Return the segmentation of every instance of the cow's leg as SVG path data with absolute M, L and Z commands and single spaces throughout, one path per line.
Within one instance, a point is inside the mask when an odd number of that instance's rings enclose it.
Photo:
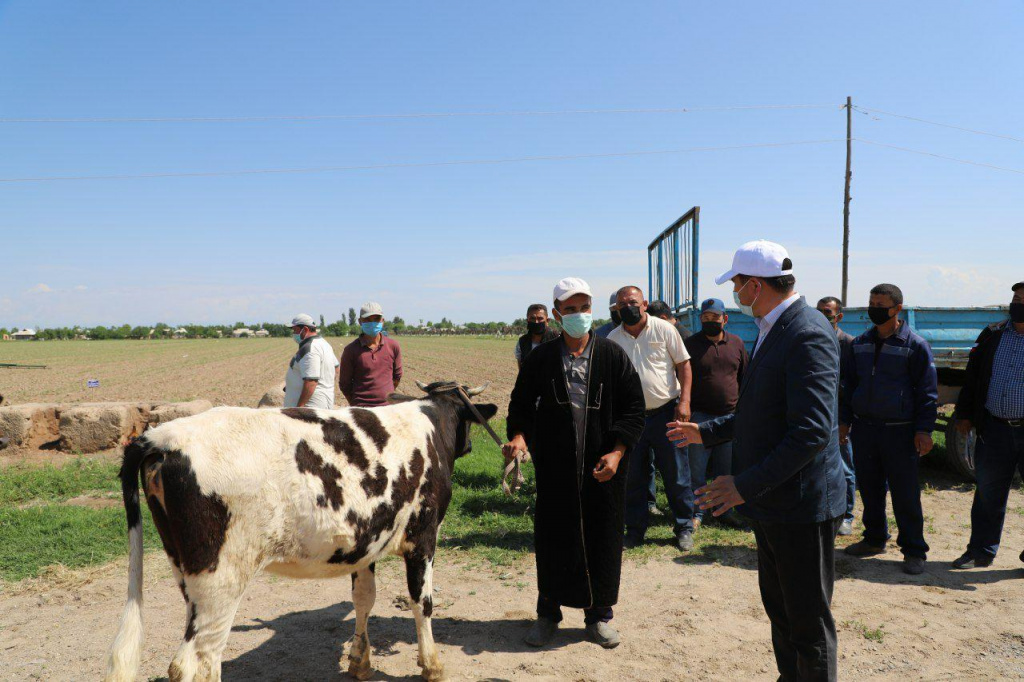
M 218 682 L 221 678 L 221 659 L 240 600 L 249 581 L 255 571 L 245 570 L 222 563 L 215 572 L 184 576 L 185 591 L 187 603 L 187 619 L 185 636 L 170 666 L 168 674 L 170 682 Z
M 408 585 L 412 610 L 415 618 L 419 648 L 419 656 L 418 660 L 424 678 L 432 682 L 445 679 L 444 669 L 439 657 L 432 633 L 431 616 L 433 608 L 432 591 L 432 551 L 429 556 L 418 551 L 405 555 Z
M 356 622 L 355 631 L 349 653 L 349 674 L 360 680 L 367 680 L 372 674 L 370 651 L 367 629 L 368 618 L 375 602 L 376 591 L 375 578 L 375 565 L 371 563 L 368 567 L 352 574 L 353 593 L 352 598 L 356 614 Z

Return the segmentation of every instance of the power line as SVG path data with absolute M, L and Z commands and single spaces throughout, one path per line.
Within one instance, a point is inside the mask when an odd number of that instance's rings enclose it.
M 857 138 L 853 138 L 857 142 L 880 147 L 937 158 L 954 162 L 1024 175 L 1024 169 L 1018 169 L 998 166 L 991 164 L 942 155 L 926 151 L 902 147 L 885 143 Z
M 267 116 L 216 116 L 106 117 L 0 117 L 0 124 L 27 123 L 52 124 L 81 123 L 160 123 L 183 122 L 264 122 L 287 121 L 354 120 L 418 119 L 466 117 L 517 117 L 607 114 L 664 114 L 726 111 L 793 109 L 836 109 L 838 105 L 794 104 L 778 105 L 755 105 L 665 108 L 584 109 L 480 112 L 441 112 L 382 114 L 271 115 Z
M 360 165 L 299 168 L 276 168 L 227 171 L 212 171 L 66 176 L 49 176 L 10 178 L 0 178 L 0 183 L 21 183 L 59 181 L 144 179 L 239 176 L 265 174 L 296 174 L 408 168 L 478 165 L 493 165 L 510 163 L 629 157 L 767 148 L 831 143 L 845 140 L 845 138 L 752 144 L 715 147 L 700 147 L 662 150 L 582 154 L 534 156 L 510 158 L 457 160 L 430 162 L 408 162 Z
M 985 136 L 1008 140 L 1020 143 L 1024 143 L 1024 139 L 1008 135 L 978 130 L 924 119 L 865 107 L 853 106 L 854 109 L 863 113 L 873 113 L 927 124 Z

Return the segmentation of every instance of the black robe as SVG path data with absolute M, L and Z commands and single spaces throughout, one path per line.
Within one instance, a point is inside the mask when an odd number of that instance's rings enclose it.
M 521 367 L 510 401 L 507 425 L 509 439 L 516 433 L 524 434 L 535 465 L 537 489 L 534 530 L 539 592 L 560 604 L 580 608 L 613 606 L 617 601 L 621 570 L 627 457 L 622 458 L 614 478 L 601 484 L 591 474 L 598 460 L 621 442 L 630 450 L 643 432 L 645 404 L 640 379 L 626 353 L 616 344 L 592 333 L 584 452 L 576 453 L 575 428 L 563 366 L 561 338 L 542 344 L 530 353 Z

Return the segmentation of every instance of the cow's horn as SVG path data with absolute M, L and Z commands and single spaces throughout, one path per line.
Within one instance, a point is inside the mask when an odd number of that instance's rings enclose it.
M 423 391 L 425 392 L 429 392 L 429 388 L 428 385 L 418 380 L 414 381 L 418 387 Z
M 481 385 L 477 387 L 468 389 L 466 390 L 467 396 L 472 397 L 480 394 L 487 389 L 490 385 L 491 381 L 487 381 Z

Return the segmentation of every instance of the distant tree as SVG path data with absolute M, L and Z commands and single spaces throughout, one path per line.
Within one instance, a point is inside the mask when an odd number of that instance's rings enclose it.
M 323 314 L 319 314 L 320 324 L 320 328 L 322 329 L 326 327 L 325 319 Z
M 355 327 L 357 324 L 357 315 L 355 309 L 350 307 L 348 311 L 348 321 L 349 327 Z

